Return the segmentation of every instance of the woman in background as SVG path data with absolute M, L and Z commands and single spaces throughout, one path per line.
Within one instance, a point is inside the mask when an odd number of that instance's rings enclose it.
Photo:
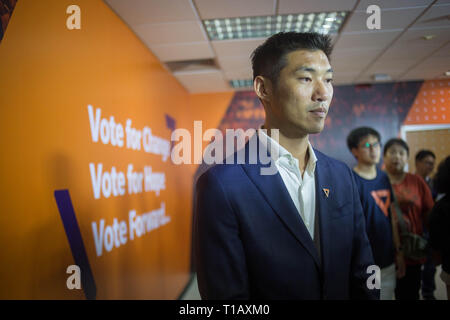
M 450 300 L 450 156 L 449 156 L 441 162 L 433 182 L 439 196 L 444 195 L 436 203 L 430 215 L 430 220 L 429 224 L 430 232 L 430 243 L 431 247 L 440 253 L 442 264 L 441 278 L 447 286 L 447 299 Z
M 388 141 L 385 146 L 383 151 L 385 167 L 394 192 L 395 197 L 401 210 L 408 232 L 421 236 L 423 236 L 423 225 L 427 220 L 428 215 L 434 204 L 431 193 L 425 181 L 419 176 L 405 172 L 404 168 L 407 162 L 409 154 L 409 148 L 405 141 L 395 138 Z M 426 259 L 414 260 L 405 258 L 406 269 L 404 277 L 397 280 L 397 285 L 395 291 L 396 300 L 419 300 L 419 292 L 421 284 L 421 268 Z

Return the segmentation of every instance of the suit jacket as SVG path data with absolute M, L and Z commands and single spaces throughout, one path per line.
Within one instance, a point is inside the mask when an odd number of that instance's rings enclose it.
M 350 169 L 343 163 L 314 150 L 318 159 L 315 171 L 316 195 L 316 216 L 320 239 L 320 253 L 305 226 L 278 172 L 274 175 L 260 175 L 263 166 L 258 155 L 257 164 L 249 164 L 249 142 L 245 146 L 246 164 L 219 164 L 212 167 L 198 179 L 196 189 L 193 236 L 194 240 L 194 256 L 200 295 L 206 299 L 378 299 L 379 289 L 369 290 L 365 282 L 372 273 L 367 273 L 367 267 L 374 264 L 371 248 L 366 234 L 364 217 L 356 185 Z M 328 197 L 323 189 L 329 189 Z

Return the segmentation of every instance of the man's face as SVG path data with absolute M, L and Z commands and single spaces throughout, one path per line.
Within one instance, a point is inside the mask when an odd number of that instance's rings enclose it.
M 430 155 L 426 156 L 422 160 L 416 161 L 416 171 L 420 176 L 424 177 L 428 177 L 432 172 L 434 168 L 435 164 L 435 159 Z
M 360 140 L 357 148 L 353 148 L 352 151 L 353 155 L 357 158 L 358 162 L 369 165 L 375 165 L 379 162 L 380 158 L 381 148 L 379 141 L 377 137 L 372 135 L 368 135 Z
M 408 154 L 406 149 L 400 145 L 394 143 L 386 152 L 384 156 L 384 161 L 386 169 L 389 173 L 396 174 L 402 173 L 407 162 L 408 158 Z
M 267 116 L 270 117 L 269 121 L 275 126 L 280 129 L 283 134 L 292 137 L 297 137 L 320 132 L 323 130 L 325 120 L 333 94 L 332 77 L 332 71 L 327 56 L 321 51 L 298 50 L 289 53 L 286 57 L 286 66 L 281 70 L 276 85 L 271 86 L 273 91 Z

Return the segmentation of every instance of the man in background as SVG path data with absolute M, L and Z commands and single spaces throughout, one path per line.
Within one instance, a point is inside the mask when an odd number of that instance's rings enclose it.
M 381 277 L 380 300 L 393 300 L 396 281 L 396 276 L 400 278 L 404 276 L 405 270 L 405 265 L 403 254 L 400 249 L 400 241 L 398 233 L 396 217 L 392 216 L 390 206 L 393 201 L 393 192 L 387 174 L 376 167 L 380 160 L 381 150 L 380 134 L 375 129 L 368 127 L 360 127 L 351 131 L 347 138 L 347 144 L 350 151 L 357 160 L 357 164 L 353 169 L 356 183 L 358 187 L 360 197 L 366 221 L 366 230 L 373 252 L 375 264 L 379 266 L 381 270 Z
M 415 160 L 416 174 L 423 178 L 429 187 L 433 197 L 434 201 L 436 197 L 432 183 L 431 174 L 434 170 L 436 158 L 434 153 L 429 150 L 420 150 L 416 155 Z M 432 259 L 432 253 L 430 248 L 428 254 L 427 259 L 423 267 L 422 272 L 422 277 L 421 290 L 423 299 L 428 300 L 435 300 L 434 293 L 436 288 L 435 283 L 435 277 L 436 267 Z M 424 227 L 424 237 L 429 240 L 429 235 L 428 230 Z
M 433 199 L 435 199 L 435 194 L 433 193 L 431 173 L 433 172 L 435 166 L 436 156 L 432 151 L 428 150 L 420 150 L 416 155 L 415 160 L 416 174 L 422 177 L 429 186 L 433 196 Z

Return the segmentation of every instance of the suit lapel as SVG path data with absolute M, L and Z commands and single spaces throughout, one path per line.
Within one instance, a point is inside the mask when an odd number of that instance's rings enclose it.
M 321 251 L 323 271 L 326 273 L 330 266 L 330 259 L 332 254 L 331 249 L 332 248 L 331 243 L 334 239 L 331 239 L 331 230 L 332 226 L 331 213 L 336 209 L 337 205 L 335 199 L 335 191 L 332 180 L 332 173 L 327 161 L 319 152 L 315 151 L 316 155 L 318 159 L 315 172 L 316 194 L 316 212 L 318 213 L 315 218 L 319 218 Z
M 312 256 L 318 267 L 320 266 L 320 262 L 317 250 L 312 239 L 293 202 L 278 171 L 275 175 L 261 175 L 260 168 L 270 166 L 261 164 L 258 157 L 258 164 L 251 164 L 247 161 L 242 165 L 244 170 L 250 179 L 256 186 L 275 213 L 276 213 L 286 227 L 309 253 Z M 246 145 L 246 158 L 249 153 L 248 142 Z

